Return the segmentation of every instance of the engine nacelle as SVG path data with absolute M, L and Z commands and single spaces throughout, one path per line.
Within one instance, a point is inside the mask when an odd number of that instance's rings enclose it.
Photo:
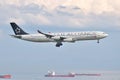
M 68 39 L 64 39 L 64 42 L 76 42 L 71 38 L 66 38 Z
M 62 40 L 64 41 L 62 42 L 74 42 L 76 41 L 71 38 L 67 38 Z M 51 38 L 57 41 L 58 39 L 58 41 L 62 38 L 60 36 L 56 36 Z
M 52 37 L 52 39 L 56 40 L 60 40 L 60 36 L 56 36 Z

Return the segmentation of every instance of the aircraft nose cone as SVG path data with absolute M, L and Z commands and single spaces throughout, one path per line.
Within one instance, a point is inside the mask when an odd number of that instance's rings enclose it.
M 105 37 L 108 37 L 110 35 L 106 34 L 105 33 Z

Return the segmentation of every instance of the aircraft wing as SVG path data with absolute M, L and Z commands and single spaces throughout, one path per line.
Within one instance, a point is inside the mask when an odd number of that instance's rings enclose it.
M 42 32 L 38 30 L 37 31 L 37 32 L 44 35 L 48 38 L 55 37 L 53 35 L 47 34 Z
M 62 40 L 66 39 L 66 37 L 56 36 L 44 33 L 38 30 L 37 31 L 37 32 L 46 36 L 47 38 L 51 38 L 57 41 L 64 41 Z

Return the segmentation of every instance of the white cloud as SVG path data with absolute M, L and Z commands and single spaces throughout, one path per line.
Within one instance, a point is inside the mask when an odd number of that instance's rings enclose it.
M 98 0 L 100 1 L 96 0 L 49 0 L 51 1 L 47 0 L 3 0 L 5 1 L 0 1 L 1 4 L 4 5 L 13 5 L 21 7 L 24 6 L 32 4 L 35 4 L 39 6 L 43 5 L 47 7 L 47 9 L 52 10 L 56 8 L 56 7 L 61 5 L 66 6 L 77 6 L 83 9 L 86 13 L 88 12 L 92 12 L 97 13 L 106 12 L 115 11 L 114 13 L 115 13 L 117 12 L 114 10 L 118 9 L 120 13 L 120 1 L 118 0 L 112 1 L 114 0 Z
M 37 24 L 46 25 L 50 25 L 51 23 L 46 16 L 45 16 L 38 14 L 35 15 L 27 13 L 27 14 L 24 15 L 26 22 L 31 23 L 32 21 L 32 24 Z M 26 18 L 26 16 L 27 16 L 27 17 Z
M 67 2 L 63 4 L 69 6 L 74 5 L 78 6 L 83 9 L 85 13 L 91 13 L 91 12 L 96 14 L 100 14 L 104 12 L 112 12 L 114 13 L 119 12 L 117 11 L 115 11 L 117 7 L 118 8 L 120 9 L 120 5 L 119 6 L 120 2 L 119 0 L 113 0 L 115 1 L 111 0 L 70 0 Z M 120 10 L 119 11 L 120 12 Z
M 25 24 L 25 21 L 21 18 L 10 18 L 10 20 L 9 18 L 7 22 L 15 22 L 21 24 Z
M 101 23 L 106 24 L 106 26 L 113 25 L 111 26 L 116 26 L 120 25 L 118 21 L 120 21 L 119 19 L 120 17 L 120 1 L 118 0 L 112 1 L 114 0 L 3 0 L 5 1 L 0 1 L 0 7 L 1 13 L 0 18 L 1 16 L 0 24 L 5 24 L 9 22 L 10 21 L 14 21 L 20 24 L 25 24 L 27 23 L 32 24 L 36 24 L 52 26 L 70 26 L 70 27 L 74 26 L 78 27 L 82 27 L 90 25 L 96 26 L 97 25 L 101 25 Z M 110 24 L 113 22 L 114 22 L 114 24 Z M 114 18 L 117 17 L 119 18 Z

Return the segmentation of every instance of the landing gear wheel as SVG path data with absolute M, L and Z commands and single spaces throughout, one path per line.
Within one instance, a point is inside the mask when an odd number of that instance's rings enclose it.
M 61 43 L 60 45 L 62 46 L 64 44 Z
M 99 43 L 99 40 L 97 40 L 97 43 Z
M 56 47 L 59 47 L 63 45 L 61 42 L 59 43 L 58 44 L 57 42 Z
M 56 47 L 60 47 L 62 45 L 57 45 L 56 43 Z

